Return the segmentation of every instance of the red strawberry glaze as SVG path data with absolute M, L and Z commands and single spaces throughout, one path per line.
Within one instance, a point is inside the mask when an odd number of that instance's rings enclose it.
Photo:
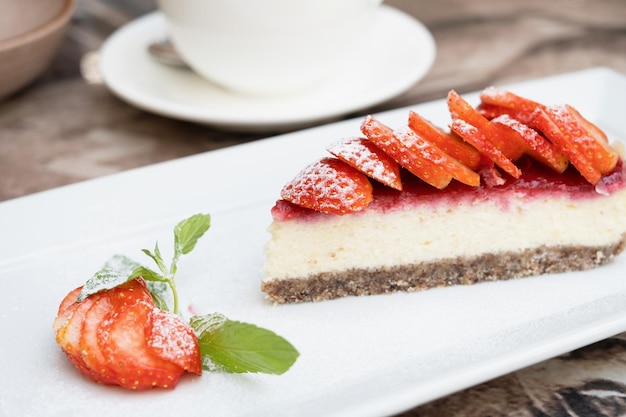
M 500 185 L 489 187 L 482 184 L 478 187 L 471 187 L 454 181 L 444 189 L 440 190 L 428 185 L 407 172 L 403 172 L 403 192 L 393 189 L 372 181 L 374 189 L 374 200 L 363 212 L 378 211 L 383 213 L 407 207 L 423 205 L 436 206 L 442 204 L 454 206 L 462 202 L 473 201 L 497 201 L 505 210 L 512 197 L 539 198 L 545 196 L 566 196 L 572 199 L 586 199 L 609 195 L 626 187 L 626 166 L 621 158 L 613 170 L 602 177 L 599 183 L 595 186 L 586 181 L 574 167 L 570 166 L 563 174 L 559 174 L 527 157 L 523 157 L 515 163 L 522 171 L 521 177 L 516 180 L 508 176 L 503 176 L 504 182 Z M 278 200 L 271 211 L 274 221 L 314 221 L 336 215 L 320 213 L 313 210 L 297 206 L 284 200 Z

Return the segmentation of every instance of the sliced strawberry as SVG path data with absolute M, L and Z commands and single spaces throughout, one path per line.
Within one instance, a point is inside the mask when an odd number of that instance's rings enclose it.
M 409 111 L 409 119 L 408 123 L 410 128 L 423 138 L 436 145 L 443 151 L 469 168 L 474 169 L 478 168 L 482 159 L 479 151 L 470 145 L 462 141 L 456 135 L 446 132 L 440 128 L 413 111 Z
M 58 309 L 57 315 L 53 322 L 53 330 L 57 333 L 67 322 L 71 316 L 76 306 L 78 296 L 82 290 L 82 286 L 73 290 L 67 294 L 61 302 Z
M 554 107 L 538 108 L 535 112 L 532 124 L 547 137 L 560 153 L 564 154 L 586 180 L 593 184 L 597 184 L 600 180 L 604 169 L 611 164 L 612 156 L 600 142 L 587 135 L 572 116 L 565 106 Z
M 113 314 L 99 327 L 98 332 L 100 348 L 107 359 L 107 364 L 118 376 L 116 383 L 124 388 L 140 390 L 157 387 L 168 388 L 174 388 L 184 371 L 181 367 L 154 354 L 148 347 L 146 341 L 145 327 L 154 306 L 144 301 L 139 301 L 134 304 L 126 304 L 120 308 L 116 307 Z
M 66 318 L 62 323 L 57 324 L 56 339 L 63 349 L 65 351 L 72 353 L 80 353 L 79 340 L 80 342 L 80 333 L 85 316 L 86 311 L 90 308 L 94 301 L 88 299 L 81 303 L 76 302 L 67 307 L 64 311 Z
M 146 329 L 146 342 L 149 349 L 159 357 L 177 365 L 186 371 L 201 375 L 202 371 L 202 365 L 201 356 L 198 339 L 191 327 L 179 317 L 169 312 L 156 308 L 150 314 Z
M 441 165 L 437 165 L 427 153 L 428 151 L 426 142 L 416 135 L 410 136 L 404 134 L 402 138 L 396 137 L 393 130 L 370 115 L 366 117 L 361 126 L 362 132 L 375 144 L 410 172 L 427 183 L 439 189 L 445 188 L 450 182 L 452 177 Z M 419 143 L 416 139 L 420 138 Z
M 62 315 L 67 313 L 68 317 L 62 325 L 60 325 L 56 331 L 56 340 L 66 355 L 79 371 L 84 375 L 92 379 L 98 377 L 95 373 L 84 361 L 81 354 L 80 339 L 86 312 L 90 309 L 93 304 L 93 299 L 88 298 L 82 302 L 75 302 L 67 307 Z M 59 325 L 55 323 L 55 326 Z
M 457 160 L 449 155 L 427 140 L 416 133 L 408 127 L 403 127 L 394 131 L 394 136 L 409 149 L 419 153 L 423 160 L 431 162 L 433 165 L 438 167 L 458 181 L 471 186 L 478 186 L 480 183 L 480 176 Z
M 494 113 L 498 112 L 507 114 L 523 123 L 529 123 L 532 119 L 534 110 L 538 107 L 543 107 L 541 104 L 510 92 L 501 90 L 494 87 L 488 87 L 482 91 L 480 95 L 481 103 L 478 108 L 483 112 L 489 111 Z
M 515 113 L 509 109 L 505 107 L 494 105 L 489 104 L 482 102 L 475 108 L 479 113 L 489 120 L 491 120 L 501 115 L 505 114 L 509 115 L 515 119 L 520 120 Z
M 58 309 L 57 316 L 61 315 L 68 307 L 76 302 L 80 293 L 81 292 L 83 287 L 81 286 L 76 288 L 67 294 L 63 299 L 60 304 Z
M 606 174 L 614 169 L 619 159 L 619 154 L 614 148 L 610 146 L 607 135 L 597 126 L 585 118 L 573 107 L 569 105 L 564 105 L 573 119 L 580 127 L 585 134 L 594 140 L 589 142 L 593 145 L 592 147 L 595 151 L 592 161 L 596 167 L 602 174 Z
M 120 286 L 91 295 L 81 302 L 74 301 L 81 289 L 72 290 L 62 302 L 54 325 L 57 341 L 69 359 L 84 375 L 97 382 L 105 384 L 113 384 L 132 389 L 145 389 L 155 387 L 173 388 L 185 371 L 201 374 L 201 359 L 197 339 L 190 327 L 177 317 L 155 307 L 151 296 L 142 278 L 137 278 Z
M 324 158 L 306 167 L 281 190 L 281 197 L 297 205 L 325 213 L 342 214 L 356 212 L 364 209 L 373 199 L 373 191 L 372 186 L 367 177 L 362 173 L 338 159 L 334 158 Z
M 327 148 L 328 151 L 339 159 L 373 179 L 398 190 L 402 190 L 402 185 L 400 175 L 400 168 L 398 163 L 367 139 L 363 138 L 347 138 L 335 143 Z
M 98 341 L 100 325 L 110 317 L 113 311 L 113 305 L 109 298 L 108 293 L 97 293 L 87 298 L 93 300 L 93 305 L 86 312 L 82 328 L 80 339 L 81 356 L 86 366 L 90 368 L 94 377 L 94 381 L 105 384 L 117 384 L 118 376 L 108 364 L 107 359 L 101 349 Z
M 536 131 L 525 124 L 517 120 L 512 118 L 507 114 L 502 114 L 491 121 L 493 123 L 509 130 L 511 134 L 518 135 L 520 139 L 526 141 L 529 148 L 527 152 L 530 156 L 547 166 L 560 173 L 564 172 L 568 165 L 568 161 L 566 157 L 554 149 L 553 145 Z
M 579 144 L 584 147 L 587 157 L 602 174 L 606 174 L 614 169 L 619 159 L 619 155 L 616 150 L 611 147 L 605 134 L 596 126 L 587 120 L 583 118 L 577 110 L 571 106 L 566 104 L 564 107 L 571 118 L 571 133 Z M 581 135 L 578 137 L 574 136 L 577 134 Z
M 448 93 L 448 106 L 453 119 L 459 119 L 474 127 L 505 156 L 509 160 L 514 161 L 520 158 L 527 149 L 526 143 L 520 140 L 515 136 L 510 135 L 505 131 L 494 125 L 477 110 L 453 90 Z
M 597 140 L 605 143 L 609 142 L 607 135 L 596 125 L 591 122 L 585 118 L 579 113 L 577 109 L 567 104 L 566 107 L 569 111 L 571 115 L 582 128 L 591 136 Z
M 529 124 L 535 123 L 537 115 L 541 110 L 545 111 L 540 118 L 544 115 L 552 119 L 552 123 L 546 123 L 555 125 L 563 133 L 563 137 L 569 142 L 568 135 L 571 136 L 572 145 L 582 150 L 585 159 L 589 160 L 594 169 L 603 174 L 611 171 L 616 165 L 618 158 L 617 152 L 609 146 L 606 134 L 595 125 L 583 117 L 576 109 L 569 105 L 548 107 L 541 104 L 506 91 L 502 91 L 494 88 L 487 88 L 481 95 L 481 100 L 485 105 L 498 106 L 505 108 L 508 114 L 512 117 L 524 123 Z M 583 166 L 584 162 L 580 157 L 571 155 L 577 160 L 582 169 L 587 171 L 587 176 L 594 182 L 597 175 Z M 544 126 L 549 132 L 542 132 L 551 142 L 550 131 L 550 126 Z M 560 139 L 555 140 L 562 144 L 557 146 L 565 146 Z M 494 109 L 490 109 L 493 114 Z M 575 165 L 574 161 L 570 161 Z
M 143 279 L 138 277 L 112 289 L 107 292 L 110 301 L 113 305 L 113 309 L 120 309 L 127 306 L 131 306 L 141 301 L 151 304 L 153 304 L 153 299 Z
M 450 125 L 451 130 L 456 133 L 473 146 L 478 149 L 498 166 L 514 178 L 518 178 L 521 176 L 521 172 L 507 156 L 495 146 L 495 145 L 485 138 L 484 134 L 476 127 L 461 119 L 455 118 Z
M 142 278 L 137 278 L 107 292 L 106 296 L 111 308 L 98 327 L 96 337 L 98 346 L 93 349 L 94 353 L 99 349 L 106 362 L 101 365 L 107 376 L 115 375 L 114 383 L 123 387 L 138 390 L 156 387 L 173 388 L 177 383 L 184 370 L 176 364 L 157 356 L 148 346 L 148 338 L 152 315 L 155 308 L 152 298 Z

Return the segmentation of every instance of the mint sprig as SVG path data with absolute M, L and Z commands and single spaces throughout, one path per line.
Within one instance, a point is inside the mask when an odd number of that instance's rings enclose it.
M 282 374 L 290 368 L 299 356 L 298 351 L 284 338 L 271 331 L 251 324 L 230 320 L 218 313 L 201 316 L 193 316 L 190 320 L 190 325 L 196 334 L 199 340 L 204 370 L 219 370 L 232 373 L 253 373 Z M 157 307 L 178 314 L 179 310 L 178 294 L 175 279 L 180 257 L 193 251 L 198 241 L 210 227 L 210 216 L 206 214 L 197 214 L 178 223 L 174 229 L 174 251 L 172 260 L 169 266 L 164 261 L 157 242 L 153 250 L 142 249 L 142 252 L 152 259 L 157 267 L 158 271 L 146 267 L 123 255 L 115 255 L 97 272 L 86 282 L 78 298 L 80 302 L 90 295 L 119 286 L 137 277 L 142 277 L 146 282 Z M 169 307 L 168 299 L 172 300 L 172 308 Z
M 154 260 L 160 270 L 160 274 L 147 268 L 143 268 L 141 276 L 145 279 L 149 281 L 165 282 L 169 287 L 173 298 L 173 306 L 172 310 L 174 314 L 178 314 L 179 310 L 178 301 L 178 295 L 175 280 L 178 264 L 181 255 L 189 253 L 195 246 L 199 238 L 203 236 L 210 226 L 210 216 L 207 214 L 197 214 L 178 223 L 174 229 L 174 253 L 172 261 L 168 269 L 162 257 L 157 243 L 153 252 L 151 252 L 147 249 L 142 249 L 143 252 Z M 146 273 L 148 277 L 144 276 Z
M 140 276 L 149 283 L 163 283 L 168 287 L 172 297 L 173 305 L 170 309 L 163 295 L 163 285 L 148 285 L 156 304 L 163 309 L 178 314 L 179 310 L 178 295 L 175 279 L 179 260 L 181 256 L 190 252 L 195 246 L 198 240 L 210 228 L 210 214 L 197 214 L 178 223 L 174 229 L 174 252 L 172 261 L 169 268 L 164 261 L 157 242 L 153 251 L 142 249 L 157 265 L 159 272 L 141 265 L 122 255 L 116 255 L 108 261 L 100 271 L 96 272 L 92 278 L 86 282 L 77 300 L 82 301 L 89 295 L 115 287 Z

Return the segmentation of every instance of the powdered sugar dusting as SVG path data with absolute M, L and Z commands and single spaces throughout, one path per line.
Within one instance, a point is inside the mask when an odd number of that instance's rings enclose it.
M 341 140 L 331 145 L 326 149 L 333 155 L 372 178 L 388 186 L 401 190 L 401 184 L 398 164 L 378 147 L 367 139 L 356 137 Z
M 446 163 L 446 159 L 443 151 L 441 151 L 434 145 L 425 140 L 406 125 L 395 130 L 394 134 L 400 141 L 403 145 L 411 149 L 419 151 L 420 156 L 438 165 Z
M 287 190 L 313 188 L 320 197 L 328 199 L 339 199 L 343 200 L 348 199 L 350 195 L 356 192 L 357 188 L 355 182 L 348 181 L 344 178 L 338 178 L 337 172 L 328 164 L 324 160 L 311 165 L 304 170 L 287 186 Z
M 360 210 L 366 206 L 372 200 L 372 187 L 365 175 L 339 160 L 334 158 L 324 158 L 306 167 L 281 190 L 281 197 L 295 204 L 324 212 L 343 213 Z
M 596 143 L 595 139 L 590 137 L 587 133 L 573 117 L 566 105 L 556 105 L 545 107 L 545 109 L 557 123 L 560 126 L 566 126 L 568 134 L 586 147 L 591 146 Z
M 494 86 L 489 86 L 482 91 L 480 96 L 482 100 L 492 99 L 493 100 L 497 100 L 504 96 L 503 92 L 499 89 Z
M 151 318 L 148 333 L 146 340 L 147 344 L 157 355 L 178 365 L 185 370 L 196 371 L 188 369 L 188 358 L 192 357 L 198 353 L 198 343 L 191 329 L 182 319 L 175 315 L 155 307 L 150 314 Z
M 515 178 L 519 178 L 522 173 L 512 161 L 507 157 L 491 142 L 485 138 L 483 134 L 474 126 L 459 118 L 455 118 L 450 125 L 451 130 L 452 130 L 458 134 L 466 141 L 481 151 L 486 156 L 506 172 Z
M 528 144 L 533 150 L 537 150 L 541 145 L 542 147 L 542 142 L 546 143 L 542 136 L 540 136 L 538 132 L 524 123 L 522 123 L 517 120 L 512 118 L 507 114 L 503 114 L 493 119 L 492 118 L 492 123 L 502 125 L 507 127 L 513 130 L 523 137 Z
M 503 114 L 491 120 L 491 122 L 499 124 L 504 125 L 513 129 L 524 136 L 529 135 L 529 136 L 536 132 L 531 128 L 527 125 L 516 120 L 512 118 L 507 114 Z
M 430 145 L 407 126 L 397 130 L 392 130 L 372 117 L 368 117 L 362 124 L 362 131 L 367 137 L 403 167 L 422 180 L 439 189 L 446 187 L 453 177 L 444 170 L 442 165 L 441 152 L 437 156 L 434 152 L 439 149 Z
M 459 118 L 455 118 L 450 126 L 453 131 L 459 134 L 464 137 L 469 136 L 475 133 L 478 129 L 472 125 Z

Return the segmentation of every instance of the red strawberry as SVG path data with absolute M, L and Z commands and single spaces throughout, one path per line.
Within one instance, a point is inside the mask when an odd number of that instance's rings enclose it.
M 523 114 L 520 118 L 514 111 L 505 107 L 494 105 L 489 104 L 482 102 L 476 107 L 477 111 L 487 119 L 491 120 L 501 115 L 506 114 L 512 117 L 517 120 L 523 119 Z
M 105 293 L 113 305 L 114 310 L 124 307 L 136 304 L 138 302 L 142 301 L 154 305 L 152 297 L 143 279 L 141 278 L 136 278 L 112 289 L 106 292 Z
M 452 89 L 448 95 L 448 106 L 453 119 L 459 119 L 474 127 L 508 159 L 514 161 L 520 158 L 527 149 L 526 143 L 518 139 L 518 137 L 510 135 L 506 132 L 493 124 Z
M 339 159 L 368 176 L 390 187 L 398 190 L 402 190 L 402 185 L 400 175 L 400 168 L 398 163 L 367 139 L 363 138 L 348 138 L 335 143 L 327 148 L 328 151 Z
M 114 308 L 106 293 L 98 293 L 87 298 L 94 300 L 93 304 L 86 312 L 80 339 L 81 356 L 86 366 L 91 369 L 94 381 L 105 384 L 117 384 L 118 375 L 108 365 L 107 360 L 99 345 L 98 341 L 100 336 L 98 330 L 102 322 L 110 317 Z
M 603 174 L 611 170 L 617 162 L 617 153 L 604 142 L 589 136 L 572 115 L 566 106 L 554 106 L 537 109 L 534 114 L 533 125 L 545 135 L 554 145 L 558 151 L 565 155 L 581 174 L 586 179 L 592 184 L 597 184 Z
M 488 87 L 482 91 L 480 95 L 481 103 L 479 106 L 479 111 L 486 115 L 491 113 L 492 117 L 486 117 L 490 119 L 501 114 L 508 114 L 515 119 L 527 124 L 532 120 L 534 110 L 538 107 L 544 107 L 541 104 L 507 91 L 500 90 L 494 87 Z
M 507 114 L 521 122 L 537 127 L 578 170 L 591 182 L 595 184 L 599 179 L 597 172 L 604 174 L 611 171 L 616 165 L 618 158 L 617 152 L 609 146 L 606 134 L 595 125 L 587 120 L 574 108 L 568 105 L 549 107 L 506 91 L 501 91 L 494 88 L 488 88 L 482 92 L 481 97 L 483 108 L 482 114 L 490 113 L 492 117 L 498 112 Z
M 308 166 L 303 170 L 281 190 L 281 198 L 297 205 L 325 213 L 342 214 L 356 212 L 364 209 L 373 199 L 373 191 L 372 186 L 367 177 L 362 173 L 338 159 L 328 157 L 320 160 Z
M 56 332 L 56 339 L 70 360 L 84 375 L 99 383 L 113 384 L 132 389 L 145 389 L 155 387 L 173 388 L 185 371 L 201 374 L 201 358 L 197 339 L 190 327 L 177 317 L 169 317 L 170 314 L 155 307 L 151 296 L 142 279 L 138 278 L 117 287 L 91 295 L 81 302 L 76 301 L 80 288 L 73 291 L 63 300 L 53 326 Z M 162 341 L 170 337 L 176 342 L 167 344 Z
M 60 304 L 58 309 L 57 316 L 53 323 L 53 329 L 57 334 L 61 328 L 66 324 L 73 312 L 76 307 L 75 304 L 80 293 L 82 289 L 82 286 L 73 290 L 66 295 Z
M 443 151 L 466 166 L 471 169 L 475 169 L 480 166 L 482 158 L 477 149 L 461 140 L 456 134 L 445 132 L 440 128 L 413 111 L 409 111 L 409 127 L 416 133 L 430 142 L 435 144 Z
M 169 312 L 159 309 L 154 309 L 149 317 L 150 321 L 147 326 L 146 333 L 146 342 L 149 350 L 161 358 L 173 363 L 177 365 L 185 371 L 194 373 L 200 375 L 202 372 L 202 365 L 201 358 L 199 354 L 199 345 L 198 340 L 192 329 L 179 317 Z
M 404 142 L 396 136 L 393 130 L 370 115 L 366 117 L 361 126 L 362 132 L 375 144 L 410 172 L 427 183 L 439 189 L 445 188 L 451 180 L 452 176 L 429 157 L 426 147 L 430 148 L 426 142 L 415 136 L 403 135 L 402 139 L 408 139 Z
M 122 385 L 118 382 L 126 376 L 116 371 L 114 367 L 110 366 L 99 340 L 109 335 L 103 335 L 101 330 L 102 324 L 108 321 L 118 311 L 125 306 L 132 305 L 140 302 L 153 303 L 152 298 L 142 279 L 137 278 L 110 290 L 90 295 L 85 301 L 92 301 L 92 306 L 86 311 L 80 337 L 81 356 L 84 362 L 90 369 L 91 377 L 94 381 L 106 384 L 113 384 Z
M 594 165 L 602 174 L 606 174 L 614 169 L 619 159 L 619 153 L 609 145 L 607 136 L 603 131 L 583 117 L 576 109 L 566 103 L 565 107 L 573 123 L 571 132 L 573 135 L 580 134 L 580 137 L 574 139 L 580 143 L 583 143 L 586 148 L 587 157 L 591 160 Z
M 471 186 L 478 186 L 480 183 L 480 176 L 457 160 L 444 152 L 435 145 L 419 135 L 407 127 L 394 130 L 394 137 L 411 149 L 416 150 L 418 149 L 422 151 L 420 155 L 422 159 L 431 162 L 440 169 L 451 176 L 458 181 Z
M 144 301 L 140 301 L 133 304 L 122 305 L 121 309 L 116 307 L 110 317 L 100 325 L 98 330 L 100 347 L 107 360 L 107 364 L 118 376 L 116 383 L 125 388 L 141 390 L 155 387 L 174 388 L 184 371 L 177 365 L 161 358 L 154 354 L 147 348 L 146 337 L 146 325 L 154 306 Z
M 466 166 L 471 169 L 475 169 L 480 166 L 482 158 L 480 152 L 470 145 L 464 142 L 455 134 L 445 132 L 440 128 L 413 111 L 409 111 L 409 119 L 408 123 L 410 128 L 419 135 L 440 148 L 440 149 Z
M 450 126 L 451 130 L 458 134 L 460 136 L 466 141 L 478 149 L 498 166 L 514 178 L 518 178 L 521 176 L 521 172 L 505 154 L 501 151 L 492 143 L 486 139 L 484 135 L 479 129 L 463 120 L 457 118 L 453 120 Z
M 94 300 L 89 298 L 80 303 L 75 302 L 67 307 L 64 311 L 58 318 L 53 325 L 56 330 L 56 340 L 71 361 L 82 374 L 92 379 L 97 380 L 97 375 L 85 362 L 82 357 L 82 352 L 80 344 L 81 333 L 86 312 L 92 307 Z
M 566 157 L 555 150 L 552 144 L 536 131 L 525 124 L 518 121 L 512 118 L 507 114 L 502 114 L 491 121 L 493 123 L 509 130 L 512 135 L 518 135 L 520 139 L 526 141 L 529 148 L 526 153 L 555 171 L 560 173 L 564 172 L 568 165 L 568 161 Z
M 64 297 L 59 306 L 57 315 L 60 315 L 65 312 L 65 311 L 68 307 L 76 302 L 80 293 L 81 292 L 83 287 L 81 286 L 76 288 L 70 292 Z
M 566 105 L 571 115 L 576 121 L 587 133 L 589 135 L 599 141 L 603 142 L 608 143 L 608 138 L 606 134 L 597 126 L 585 118 L 572 106 Z

